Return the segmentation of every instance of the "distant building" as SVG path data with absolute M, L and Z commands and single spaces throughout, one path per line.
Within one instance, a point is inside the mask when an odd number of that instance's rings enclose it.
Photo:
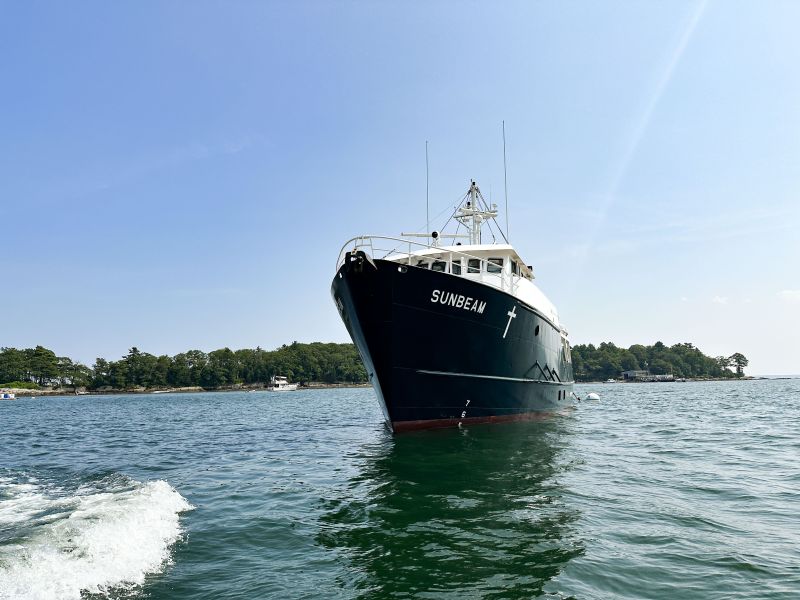
M 649 371 L 643 370 L 630 370 L 622 372 L 622 380 L 635 380 L 649 375 Z
M 662 374 L 660 375 L 652 374 L 647 370 L 630 370 L 622 372 L 622 379 L 625 381 L 652 382 L 659 381 L 674 381 L 674 374 Z

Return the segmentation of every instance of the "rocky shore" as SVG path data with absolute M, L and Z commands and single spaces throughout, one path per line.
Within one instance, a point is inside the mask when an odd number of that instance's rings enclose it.
M 48 388 L 38 389 L 16 388 L 1 388 L 0 392 L 9 392 L 18 397 L 63 396 L 82 395 L 106 395 L 139 394 L 184 393 L 189 393 L 251 391 L 266 391 L 266 385 L 238 385 L 221 388 L 206 389 L 198 386 L 171 388 L 150 388 L 116 389 L 108 387 L 92 390 L 88 390 L 84 388 Z M 370 384 L 348 383 L 334 383 L 308 382 L 299 386 L 297 390 L 340 388 L 359 388 L 370 387 Z

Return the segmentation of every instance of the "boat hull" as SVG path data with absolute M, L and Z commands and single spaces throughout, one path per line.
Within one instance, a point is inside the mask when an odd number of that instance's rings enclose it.
M 559 329 L 545 317 L 510 294 L 493 287 L 462 277 L 382 260 L 372 260 L 362 252 L 349 256 L 334 278 L 331 291 L 340 314 L 359 352 L 382 407 L 385 419 L 394 431 L 466 425 L 472 423 L 535 419 L 560 411 L 569 406 L 573 380 L 571 363 Z

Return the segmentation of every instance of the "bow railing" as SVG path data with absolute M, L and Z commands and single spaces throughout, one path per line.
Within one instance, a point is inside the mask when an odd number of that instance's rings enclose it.
M 488 283 L 505 291 L 514 292 L 523 273 L 532 276 L 527 267 L 519 263 L 519 273 L 512 273 L 505 264 L 496 271 L 498 265 L 489 261 L 494 257 L 478 256 L 467 252 L 397 237 L 370 235 L 353 237 L 343 245 L 337 258 L 336 267 L 337 272 L 346 259 L 347 255 L 361 250 L 367 252 L 372 258 L 390 260 L 401 265 L 416 266 L 412 261 L 445 262 L 446 266 L 445 272 L 456 275 L 465 275 L 469 278 Z M 458 273 L 453 269 L 454 257 L 458 263 Z M 460 258 L 468 259 L 465 263 L 461 264 Z M 477 268 L 474 262 L 470 265 L 470 261 L 479 261 Z

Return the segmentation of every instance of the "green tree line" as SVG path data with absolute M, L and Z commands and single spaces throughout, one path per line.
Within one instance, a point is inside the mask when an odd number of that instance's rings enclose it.
M 742 377 L 748 361 L 740 352 L 727 357 L 711 357 L 704 354 L 690 343 L 683 343 L 667 346 L 660 341 L 650 346 L 635 344 L 626 349 L 610 343 L 602 343 L 598 346 L 590 345 L 577 345 L 572 348 L 573 369 L 576 381 L 594 381 L 620 377 L 622 371 L 635 370 L 646 370 L 654 374 L 671 374 L 680 378 L 725 378 Z
M 148 354 L 133 346 L 121 360 L 113 361 L 98 357 L 91 367 L 65 357 L 58 357 L 53 351 L 41 346 L 32 349 L 0 348 L 0 386 L 11 387 L 10 383 L 45 386 L 127 389 L 140 387 L 155 388 L 198 386 L 211 389 L 234 385 L 267 383 L 273 375 L 283 375 L 296 382 L 362 383 L 367 381 L 367 374 L 353 344 L 319 343 L 302 344 L 295 342 L 270 351 L 259 348 L 235 350 L 224 348 L 207 353 L 195 349 L 173 356 Z
M 65 357 L 58 357 L 53 351 L 41 346 L 27 349 L 0 348 L 0 387 L 42 386 L 128 389 L 140 387 L 157 388 L 198 386 L 211 389 L 241 384 L 253 385 L 268 382 L 273 375 L 285 375 L 295 382 L 362 383 L 367 381 L 367 374 L 353 344 L 319 343 L 302 344 L 295 342 L 270 351 L 259 348 L 235 350 L 224 348 L 207 353 L 195 349 L 173 356 L 148 354 L 133 346 L 121 360 L 113 361 L 98 357 L 91 367 Z M 637 344 L 625 349 L 609 343 L 577 345 L 572 348 L 573 367 L 576 381 L 602 380 L 619 377 L 623 370 L 647 370 L 654 374 L 672 374 L 677 377 L 696 378 L 715 378 L 742 377 L 748 361 L 742 354 L 736 353 L 729 357 L 710 357 L 688 342 L 667 347 L 661 341 L 649 346 Z

